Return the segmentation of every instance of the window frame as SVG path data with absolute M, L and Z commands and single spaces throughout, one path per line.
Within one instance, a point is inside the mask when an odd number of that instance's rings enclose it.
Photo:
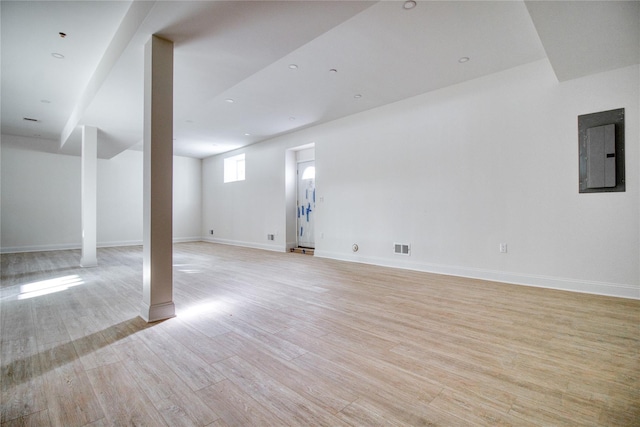
M 245 153 L 241 153 L 236 155 L 225 158 L 223 164 L 223 183 L 228 183 L 242 181 L 246 181 L 246 158 Z

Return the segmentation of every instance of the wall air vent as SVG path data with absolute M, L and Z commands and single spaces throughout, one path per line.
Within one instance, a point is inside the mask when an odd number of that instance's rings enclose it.
M 37 122 L 40 120 L 36 119 L 27 117 L 24 117 L 23 120 L 33 122 Z
M 394 253 L 397 254 L 406 255 L 410 255 L 410 246 L 411 245 L 407 244 L 394 243 Z

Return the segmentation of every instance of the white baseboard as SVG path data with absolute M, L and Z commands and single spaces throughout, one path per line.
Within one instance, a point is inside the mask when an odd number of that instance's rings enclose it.
M 98 249 L 99 248 L 118 247 L 133 246 L 142 246 L 144 241 L 140 240 L 132 240 L 130 241 L 122 241 L 102 242 L 98 242 L 97 245 Z M 82 246 L 78 246 L 79 249 Z
M 207 242 L 222 244 L 234 246 L 246 247 L 250 248 L 266 250 L 280 252 L 286 252 L 286 247 L 276 244 L 263 244 L 252 242 L 247 242 L 234 240 L 214 238 L 207 237 L 203 237 L 199 240 Z
M 73 243 L 71 244 L 62 244 L 40 245 L 23 246 L 15 247 L 4 247 L 0 248 L 0 253 L 5 254 L 12 253 L 35 252 L 48 251 L 69 250 L 82 249 L 80 244 Z
M 194 236 L 196 237 L 189 237 L 173 238 L 173 243 L 184 243 L 199 242 L 203 241 L 203 238 L 199 236 Z
M 82 248 L 81 243 L 76 243 L 72 244 L 35 245 L 30 246 L 10 247 L 4 247 L 0 248 L 0 253 L 4 254 L 13 253 L 35 252 L 65 250 L 77 250 Z M 120 241 L 100 242 L 96 243 L 98 248 L 133 246 L 143 246 L 143 240 L 128 240 L 126 241 Z M 196 236 L 198 237 L 179 237 L 173 239 L 173 243 L 182 243 L 203 241 L 202 237 Z
M 632 285 L 600 282 L 575 279 L 490 270 L 464 267 L 413 262 L 404 260 L 394 261 L 382 258 L 371 257 L 353 256 L 321 250 L 316 250 L 314 256 L 322 258 L 326 258 L 352 262 L 356 262 L 387 267 L 400 268 L 431 273 L 470 278 L 513 284 L 592 294 L 618 297 L 632 299 L 640 299 L 640 287 Z

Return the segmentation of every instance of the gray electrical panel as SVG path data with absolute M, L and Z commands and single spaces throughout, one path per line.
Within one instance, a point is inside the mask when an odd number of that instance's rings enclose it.
M 579 189 L 580 193 L 599 192 L 625 191 L 624 160 L 624 109 L 620 109 L 585 115 L 578 117 L 579 131 Z
M 594 127 L 587 129 L 587 188 L 608 188 L 615 187 L 616 183 L 615 168 L 615 124 Z

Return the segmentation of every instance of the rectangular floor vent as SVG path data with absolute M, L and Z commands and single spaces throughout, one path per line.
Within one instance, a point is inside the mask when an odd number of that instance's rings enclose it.
M 394 243 L 394 253 L 397 254 L 406 255 L 410 255 L 410 245 L 408 244 L 404 244 Z

